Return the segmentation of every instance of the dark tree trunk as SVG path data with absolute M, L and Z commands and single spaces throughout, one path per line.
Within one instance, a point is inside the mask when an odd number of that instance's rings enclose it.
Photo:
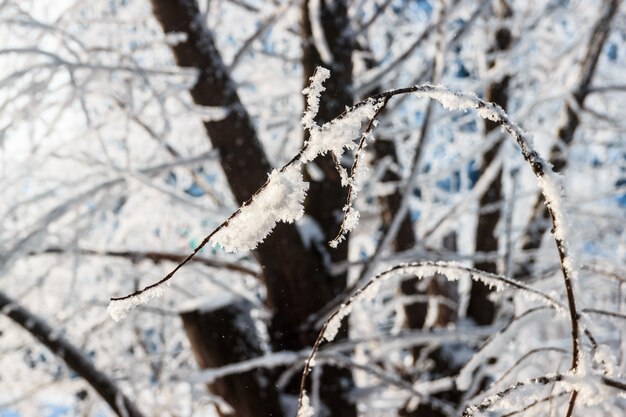
M 414 247 L 416 243 L 416 239 L 411 218 L 410 213 L 406 213 L 402 221 L 396 237 L 392 243 L 394 251 L 401 251 L 408 250 Z M 393 219 L 400 208 L 402 196 L 398 190 L 397 191 L 379 199 L 381 210 L 382 233 L 385 233 L 390 226 Z M 398 159 L 395 145 L 393 141 L 377 138 L 373 147 L 378 161 L 389 157 L 394 164 L 398 164 Z M 381 179 L 382 182 L 393 182 L 398 183 L 403 179 L 393 169 L 387 169 Z
M 181 317 L 198 365 L 202 368 L 211 368 L 252 359 L 263 354 L 256 337 L 255 325 L 250 315 L 251 305 L 247 300 L 241 299 L 206 309 L 200 308 L 181 313 Z M 271 380 L 269 372 L 263 369 L 256 369 L 250 371 L 219 378 L 209 385 L 210 391 L 221 397 L 234 408 L 238 417 L 283 417 L 278 394 L 274 389 L 266 389 Z M 220 412 L 220 416 L 229 416 Z
M 500 168 L 484 194 L 480 197 L 478 218 L 475 242 L 475 251 L 479 253 L 497 254 L 499 243 L 496 233 L 496 228 L 501 218 L 502 186 L 502 168 Z M 483 282 L 473 281 L 467 315 L 480 325 L 486 325 L 491 323 L 495 316 L 495 305 L 488 297 L 491 291 Z M 508 87 L 510 76 L 504 76 L 501 80 L 490 85 L 486 92 L 486 100 L 494 102 L 506 110 L 508 99 Z M 512 40 L 512 35 L 508 28 L 502 27 L 496 30 L 493 50 L 500 52 L 509 50 Z M 479 177 L 483 175 L 495 161 L 502 144 L 501 138 L 489 149 L 484 153 L 479 173 Z M 495 260 L 475 262 L 475 268 L 494 274 L 498 272 L 497 264 Z M 485 120 L 485 135 L 489 134 L 500 127 L 492 120 Z M 501 17 L 506 17 L 506 7 Z M 490 65 L 495 65 L 492 61 Z
M 444 297 L 457 302 L 456 287 L 443 276 L 437 275 L 432 278 L 425 292 L 417 290 L 419 282 L 412 279 L 402 282 L 402 292 L 406 295 L 424 293 L 432 297 Z M 426 303 L 417 303 L 405 306 L 405 312 L 407 319 L 407 327 L 415 329 L 424 328 L 427 311 Z M 433 366 L 430 372 L 433 379 L 454 375 L 457 370 L 451 367 L 439 348 L 428 356 L 433 362 Z M 401 417 L 446 417 L 446 414 L 428 402 L 419 404 L 415 409 L 409 409 L 406 405 L 397 413 Z M 457 320 L 457 312 L 444 303 L 438 303 L 438 314 L 434 324 L 437 327 L 443 327 Z M 457 404 L 461 396 L 459 392 L 454 389 L 434 395 L 435 397 Z M 450 251 L 457 251 L 456 233 L 453 232 L 445 237 L 443 243 L 444 248 Z M 414 358 L 418 357 L 423 348 L 417 347 L 412 351 Z
M 209 138 L 221 157 L 222 168 L 238 203 L 243 203 L 264 183 L 271 168 L 249 116 L 238 96 L 233 82 L 215 45 L 212 34 L 207 28 L 195 0 L 152 0 L 153 10 L 165 33 L 186 33 L 188 39 L 171 47 L 178 66 L 194 68 L 199 71 L 198 80 L 189 92 L 197 105 L 226 107 L 231 111 L 225 119 L 203 123 Z M 269 332 L 273 350 L 299 350 L 311 345 L 317 331 L 302 327 L 308 317 L 322 308 L 345 287 L 345 276 L 333 277 L 324 267 L 320 254 L 306 247 L 294 225 L 280 223 L 253 254 L 263 267 L 263 279 L 267 289 L 267 302 L 273 313 Z M 325 181 L 311 184 L 307 206 L 307 210 L 320 224 L 327 233 L 338 223 L 332 208 L 338 208 L 339 194 L 343 195 L 330 171 Z M 354 414 L 354 406 L 348 402 L 343 393 L 350 389 L 351 383 L 342 383 L 342 379 L 352 380 L 349 372 L 341 370 L 338 375 L 324 374 L 321 397 L 332 411 L 348 417 Z M 245 394 L 258 402 L 271 397 L 276 385 L 272 382 L 258 391 L 250 390 Z M 192 341 L 194 352 L 211 351 L 214 341 L 196 336 Z M 339 103 L 350 104 L 346 97 L 331 93 L 336 98 L 330 105 L 322 104 L 321 117 L 331 117 L 328 108 L 336 109 Z M 333 255 L 333 259 L 345 259 L 348 248 L 345 244 Z M 333 82 L 342 85 L 341 73 L 334 66 Z M 249 399 L 242 398 L 233 404 L 245 404 Z M 256 408 L 256 416 L 265 415 L 260 408 Z M 197 321 L 203 322 L 202 314 L 198 313 Z M 229 364 L 216 361 L 216 367 Z M 347 71 L 351 74 L 351 64 Z M 237 415 L 241 411 L 235 408 Z
M 240 101 L 231 79 L 215 46 L 211 33 L 204 25 L 195 0 L 153 0 L 154 12 L 166 33 L 187 33 L 187 40 L 172 47 L 178 66 L 195 68 L 200 71 L 198 81 L 189 92 L 197 105 L 226 107 L 232 109 L 225 119 L 204 123 L 209 139 L 221 156 L 221 164 L 234 196 L 239 204 L 247 200 L 266 180 L 271 168 L 248 114 Z M 315 256 L 305 247 L 295 226 L 280 223 L 254 253 L 257 259 L 263 266 L 265 282 L 268 290 L 268 302 L 277 314 L 286 317 L 287 325 L 297 325 L 335 294 L 327 283 L 330 279 L 323 267 L 321 260 Z M 316 282 L 316 291 L 310 292 L 310 282 Z
M 302 3 L 302 34 L 303 44 L 302 57 L 304 85 L 307 85 L 317 66 L 323 66 L 331 70 L 331 76 L 325 83 L 326 90 L 323 94 L 316 120 L 320 125 L 333 119 L 344 111 L 345 107 L 353 104 L 352 79 L 352 53 L 355 45 L 348 15 L 348 2 L 344 0 L 329 1 L 323 0 L 319 2 L 319 18 L 331 57 L 330 62 L 325 62 L 315 44 L 314 45 L 309 0 Z M 305 205 L 306 211 L 318 224 L 324 235 L 324 245 L 335 237 L 339 230 L 342 219 L 342 208 L 345 203 L 346 189 L 342 187 L 340 177 L 330 154 L 317 157 L 313 163 L 323 172 L 323 178 L 317 181 L 305 170 L 305 178 L 311 184 Z M 350 369 L 323 367 L 320 388 L 321 400 L 332 416 L 352 417 L 356 415 L 356 406 L 348 400 L 347 394 L 355 387 Z M 345 261 L 348 256 L 348 237 L 335 249 L 330 250 L 330 259 L 334 262 Z M 346 274 L 334 276 L 328 284 L 335 296 L 341 293 L 346 287 Z M 339 338 L 347 336 L 347 326 L 339 333 Z M 330 302 L 333 298 L 327 298 L 325 302 Z M 310 336 L 316 336 L 314 330 Z M 308 131 L 304 138 L 308 139 Z

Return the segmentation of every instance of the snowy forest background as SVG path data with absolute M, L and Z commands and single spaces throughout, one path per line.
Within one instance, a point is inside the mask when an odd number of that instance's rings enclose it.
M 623 416 L 626 412 L 626 38 L 626 10 L 619 0 L 132 0 L 84 1 L 1 0 L 0 9 L 0 416 L 372 416 Z M 172 274 L 173 270 L 197 248 L 197 254 Z

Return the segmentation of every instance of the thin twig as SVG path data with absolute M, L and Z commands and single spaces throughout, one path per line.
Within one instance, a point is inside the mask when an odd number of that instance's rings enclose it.
M 376 110 L 374 115 L 368 124 L 361 136 L 351 169 L 348 181 L 348 189 L 346 198 L 346 202 L 343 208 L 344 216 L 338 232 L 335 238 L 333 238 L 329 244 L 332 247 L 342 241 L 345 236 L 349 231 L 346 222 L 348 214 L 354 204 L 356 196 L 356 190 L 355 188 L 357 179 L 357 169 L 362 156 L 364 147 L 372 129 L 376 126 L 377 117 L 386 106 L 390 98 L 383 99 L 382 103 Z
M 534 289 L 512 279 L 494 274 L 489 273 L 472 268 L 455 264 L 427 262 L 414 262 L 416 263 L 403 264 L 395 266 L 379 274 L 373 278 L 365 285 L 359 289 L 326 320 L 320 331 L 303 369 L 300 385 L 300 393 L 298 406 L 301 407 L 303 399 L 306 379 L 312 368 L 314 359 L 324 340 L 326 331 L 332 321 L 342 318 L 345 313 L 363 294 L 367 294 L 370 289 L 376 284 L 385 280 L 393 276 L 397 273 L 410 274 L 419 274 L 420 270 L 432 271 L 433 268 L 445 275 L 446 271 L 455 273 L 462 272 L 469 273 L 472 279 L 485 281 L 486 283 L 494 285 L 498 284 L 528 293 L 539 298 L 548 305 L 558 309 L 564 309 L 564 307 L 560 302 L 538 290 Z
M 134 262 L 146 259 L 156 263 L 163 261 L 178 263 L 185 258 L 185 254 L 179 254 L 170 252 L 152 251 L 137 251 L 129 250 L 125 251 L 105 250 L 100 251 L 91 249 L 81 248 L 72 248 L 50 247 L 41 251 L 33 252 L 29 255 L 65 253 L 68 252 L 75 252 L 84 255 L 124 258 Z M 196 256 L 193 261 L 212 268 L 226 269 L 252 276 L 257 279 L 261 279 L 261 272 L 252 269 L 234 262 L 230 262 L 204 257 Z

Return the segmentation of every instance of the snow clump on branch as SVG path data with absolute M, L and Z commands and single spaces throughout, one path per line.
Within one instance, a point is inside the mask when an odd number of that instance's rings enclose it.
M 213 236 L 211 240 L 223 247 L 226 252 L 237 252 L 255 249 L 271 232 L 279 221 L 291 223 L 303 217 L 304 211 L 303 205 L 309 185 L 303 179 L 299 164 L 294 164 L 286 167 L 281 171 L 275 170 L 270 174 L 267 182 L 263 189 L 255 195 L 249 203 L 241 207 L 237 213 L 219 230 Z
M 164 294 L 164 290 L 162 286 L 157 286 L 144 290 L 141 292 L 126 298 L 117 300 L 112 300 L 107 308 L 107 312 L 113 320 L 117 322 L 125 318 L 131 310 L 140 305 L 145 304 L 152 299 L 160 297 Z

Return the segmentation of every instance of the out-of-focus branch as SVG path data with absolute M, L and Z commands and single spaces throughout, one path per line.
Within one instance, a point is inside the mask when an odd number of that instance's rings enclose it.
M 178 263 L 182 261 L 188 255 L 169 252 L 153 251 L 138 251 L 128 250 L 124 251 L 110 250 L 104 250 L 102 251 L 91 249 L 68 247 L 69 248 L 55 247 L 50 247 L 40 251 L 34 252 L 29 255 L 42 254 L 53 254 L 70 252 L 85 255 L 125 258 L 134 262 L 140 261 L 145 259 L 157 263 L 164 261 Z M 196 256 L 190 262 L 199 263 L 212 268 L 225 269 L 249 275 L 260 280 L 261 273 L 238 263 L 222 261 L 201 256 Z
M 620 4 L 620 0 L 607 0 L 604 4 L 605 9 L 591 30 L 591 35 L 587 44 L 585 55 L 579 70 L 578 82 L 572 89 L 573 105 L 567 102 L 565 104 L 564 115 L 557 129 L 557 142 L 551 149 L 549 159 L 556 172 L 561 172 L 567 165 L 565 150 L 572 142 L 577 129 L 580 124 L 580 119 L 575 107 L 582 108 L 585 100 L 590 91 L 590 87 L 604 43 L 610 30 L 612 21 L 616 14 Z M 533 208 L 531 219 L 524 234 L 524 240 L 521 248 L 526 251 L 540 248 L 544 233 L 548 230 L 550 223 L 548 210 L 543 204 L 543 199 L 540 195 L 536 198 Z M 533 257 L 522 268 L 518 275 L 530 275 L 535 261 Z
M 111 378 L 95 367 L 83 352 L 62 336 L 45 321 L 28 310 L 0 291 L 0 312 L 21 326 L 49 349 L 54 354 L 65 362 L 67 366 L 83 378 L 102 398 L 119 417 L 144 417 L 136 406 L 119 388 Z

